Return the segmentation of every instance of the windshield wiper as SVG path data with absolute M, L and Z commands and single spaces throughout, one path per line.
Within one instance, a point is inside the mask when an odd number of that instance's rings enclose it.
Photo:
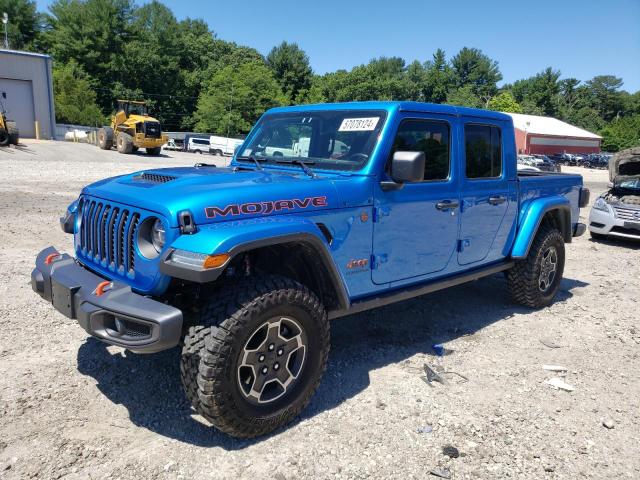
M 258 162 L 263 162 L 267 160 L 263 159 L 258 159 L 251 155 L 249 156 L 240 156 L 236 157 L 237 160 L 252 161 L 254 162 L 258 170 L 262 170 L 265 168 Z
M 304 161 L 300 158 L 292 158 L 290 159 L 275 159 L 275 163 L 281 163 L 296 164 L 300 165 L 306 174 L 312 178 L 317 178 L 317 176 L 308 166 L 316 163 L 313 161 Z

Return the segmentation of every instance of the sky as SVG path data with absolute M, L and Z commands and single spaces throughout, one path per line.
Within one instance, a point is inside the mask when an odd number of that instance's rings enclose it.
M 464 46 L 478 48 L 498 62 L 506 83 L 531 76 L 550 66 L 561 71 L 563 78 L 572 77 L 585 81 L 596 75 L 611 74 L 623 78 L 625 89 L 631 92 L 640 91 L 640 0 L 530 0 L 526 2 L 499 0 L 488 1 L 452 0 L 315 0 L 237 0 L 233 1 L 163 0 L 179 20 L 187 17 L 204 19 L 219 38 L 252 47 L 266 55 L 271 48 L 284 40 L 297 43 L 308 55 L 315 72 L 321 74 L 339 69 L 347 69 L 381 56 L 400 56 L 409 62 L 429 60 L 436 48 L 444 48 L 449 58 Z M 52 0 L 36 0 L 40 9 L 45 10 Z

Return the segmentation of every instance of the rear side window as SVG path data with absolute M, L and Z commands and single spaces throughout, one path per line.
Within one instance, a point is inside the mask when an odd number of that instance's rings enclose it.
M 424 151 L 426 160 L 424 180 L 445 180 L 449 177 L 450 163 L 450 150 L 449 146 L 450 130 L 449 125 L 445 122 L 409 119 L 403 120 L 398 129 L 391 152 L 391 159 L 396 151 Z
M 501 130 L 495 126 L 488 125 L 466 124 L 465 129 L 466 174 L 468 179 L 487 178 L 496 178 L 502 176 Z

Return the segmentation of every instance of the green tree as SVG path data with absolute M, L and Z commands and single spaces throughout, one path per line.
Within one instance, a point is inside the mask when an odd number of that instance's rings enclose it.
M 55 60 L 64 64 L 74 59 L 90 77 L 95 79 L 103 86 L 97 91 L 99 104 L 104 111 L 109 111 L 113 104 L 112 92 L 109 87 L 119 80 L 120 75 L 113 61 L 123 55 L 124 47 L 131 38 L 131 21 L 133 6 L 131 0 L 55 0 L 49 8 L 51 13 L 46 17 L 47 29 L 44 35 L 46 43 Z
M 301 91 L 308 91 L 311 85 L 313 73 L 309 63 L 309 59 L 305 52 L 295 43 L 282 42 L 281 44 L 273 48 L 266 57 L 266 63 L 271 68 L 283 91 L 293 103 L 297 100 Z
M 90 79 L 75 60 L 71 60 L 66 65 L 56 62 L 53 69 L 53 82 L 56 116 L 57 122 L 94 126 L 104 125 L 105 119 L 96 102 L 96 95 L 92 88 Z
M 179 35 L 179 24 L 170 9 L 155 0 L 134 10 L 131 18 L 132 22 L 129 28 L 130 40 L 123 46 L 122 53 L 113 59 L 113 69 L 116 82 L 112 89 L 112 97 L 118 97 L 116 90 L 119 89 L 128 98 L 148 101 L 152 114 L 160 120 L 166 130 L 175 130 L 179 128 L 181 118 L 179 114 L 184 112 L 181 94 L 173 95 L 171 93 L 183 91 L 184 84 L 180 68 L 180 58 L 183 42 Z
M 624 102 L 622 94 L 620 90 L 623 84 L 622 79 L 611 75 L 603 75 L 594 77 L 594 78 L 585 83 L 595 98 L 594 107 L 605 121 L 609 121 L 618 116 L 623 110 L 624 106 Z
M 7 13 L 9 20 L 7 27 L 7 35 L 10 49 L 19 50 L 36 50 L 40 33 L 42 29 L 41 23 L 42 19 L 36 8 L 36 2 L 31 0 L 0 0 L 0 15 Z M 2 42 L 0 42 L 3 46 L 4 32 L 2 29 Z
M 520 106 L 509 92 L 502 92 L 496 96 L 491 99 L 488 103 L 488 109 L 496 111 L 514 113 L 523 113 L 522 107 Z
M 467 85 L 451 90 L 448 95 L 446 101 L 447 104 L 476 108 L 481 108 L 483 104 L 482 100 L 474 93 L 472 85 Z
M 516 81 L 509 89 L 517 102 L 521 104 L 525 113 L 532 114 L 538 114 L 557 117 L 559 112 L 559 101 L 560 85 L 559 81 L 560 73 L 550 67 L 532 77 L 525 79 Z
M 640 145 L 640 115 L 633 115 L 633 116 L 621 118 L 612 122 L 603 128 L 600 132 L 603 138 L 601 146 L 604 151 L 615 152 Z
M 463 47 L 452 59 L 451 63 L 453 74 L 453 79 L 455 86 L 459 89 L 468 85 L 475 96 L 482 100 L 485 105 L 492 96 L 498 92 L 497 84 L 502 78 L 497 62 L 491 59 L 479 49 Z
M 425 64 L 425 76 L 423 90 L 424 101 L 436 103 L 442 103 L 446 101 L 448 93 L 452 86 L 453 78 L 453 72 L 447 62 L 444 50 L 438 49 L 433 55 L 433 59 Z
M 264 63 L 256 62 L 242 64 L 237 68 L 230 65 L 217 72 L 209 81 L 199 98 L 195 118 L 196 122 L 195 126 L 199 131 L 234 135 L 248 132 L 253 124 L 264 111 L 272 107 L 285 104 L 287 100 L 272 72 Z

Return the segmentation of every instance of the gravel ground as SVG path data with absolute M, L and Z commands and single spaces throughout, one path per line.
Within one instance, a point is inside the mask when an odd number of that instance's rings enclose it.
M 87 338 L 85 332 L 34 294 L 28 282 L 36 253 L 49 243 L 71 251 L 71 239 L 60 231 L 57 219 L 85 184 L 104 177 L 159 165 L 189 165 L 197 161 L 225 163 L 227 159 L 170 152 L 160 158 L 104 152 L 90 145 L 27 141 L 20 149 L 0 149 L 0 164 L 4 180 L 0 186 L 0 442 L 0 478 L 158 478 L 162 479 L 271 478 L 279 480 L 305 478 L 429 478 L 433 469 L 452 478 L 640 478 L 640 303 L 640 243 L 594 242 L 586 234 L 567 247 L 567 266 L 557 301 L 549 308 L 535 312 L 513 304 L 501 275 L 333 322 L 330 364 L 319 390 L 302 417 L 283 430 L 253 441 L 238 441 L 222 435 L 192 413 L 180 387 L 177 350 L 141 357 Z M 607 186 L 607 172 L 567 168 L 584 174 L 593 199 Z M 423 364 L 443 367 L 448 373 L 446 385 L 423 381 Z M 544 381 L 558 376 L 575 388 L 572 392 L 554 389 Z M 444 342 L 447 355 L 435 358 L 431 345 Z M 568 371 L 556 373 L 543 370 L 542 364 L 562 365 Z

